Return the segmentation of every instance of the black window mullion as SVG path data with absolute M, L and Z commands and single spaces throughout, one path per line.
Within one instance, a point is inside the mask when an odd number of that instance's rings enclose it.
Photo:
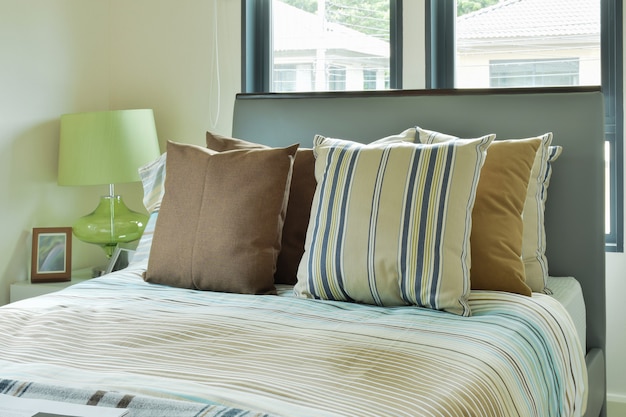
M 397 89 L 402 89 L 402 66 L 403 34 L 402 23 L 403 19 L 402 6 L 402 0 L 390 0 L 390 88 Z
M 426 0 L 426 88 L 435 89 L 454 88 L 455 80 L 455 66 L 456 36 L 455 31 L 456 9 L 456 0 Z
M 271 0 L 242 0 L 242 91 L 247 93 L 266 92 L 270 91 L 270 77 L 272 53 L 271 40 Z

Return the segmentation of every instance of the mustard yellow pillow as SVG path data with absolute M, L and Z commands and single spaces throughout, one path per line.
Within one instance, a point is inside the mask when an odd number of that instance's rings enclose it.
M 472 216 L 471 249 L 471 288 L 475 290 L 493 290 L 510 292 L 530 296 L 532 290 L 526 283 L 524 264 L 522 260 L 523 224 L 522 215 L 526 198 L 531 171 L 538 150 L 541 145 L 541 138 L 513 140 L 497 140 L 492 142 L 487 151 L 487 156 L 480 174 Z M 423 143 L 436 143 L 463 140 L 452 136 L 418 128 L 418 139 Z

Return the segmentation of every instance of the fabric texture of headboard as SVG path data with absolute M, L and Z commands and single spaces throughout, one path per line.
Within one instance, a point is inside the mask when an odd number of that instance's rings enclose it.
M 272 146 L 285 146 L 295 143 L 310 148 L 315 134 L 364 142 L 368 142 L 417 126 L 462 137 L 475 137 L 495 132 L 498 139 L 514 139 L 554 132 L 553 145 L 561 145 L 565 149 L 554 167 L 546 210 L 547 254 L 551 276 L 574 276 L 582 285 L 587 311 L 587 350 L 598 349 L 604 354 L 606 338 L 604 223 L 604 122 L 603 97 L 598 87 L 579 88 L 556 88 L 528 90 L 411 90 L 380 92 L 333 93 L 240 94 L 236 98 L 232 133 L 235 137 Z

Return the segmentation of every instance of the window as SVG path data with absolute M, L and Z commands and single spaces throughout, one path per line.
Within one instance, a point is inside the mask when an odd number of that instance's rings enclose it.
M 363 90 L 372 90 L 379 89 L 378 86 L 379 85 L 378 81 L 378 71 L 369 69 L 370 70 L 364 70 L 363 73 L 364 78 L 363 79 Z M 384 89 L 386 87 L 382 86 L 380 89 Z
M 607 188 L 606 242 L 608 251 L 623 251 L 623 177 L 622 2 L 618 0 L 423 0 L 426 8 L 426 88 L 484 88 L 583 85 L 602 85 L 605 101 L 606 122 Z M 329 91 L 402 88 L 402 0 L 242 0 L 243 20 L 243 92 Z M 412 16 L 405 16 L 407 22 L 413 21 Z
M 545 1 L 533 0 L 509 1 L 487 0 L 427 0 L 427 16 L 431 16 L 427 60 L 427 85 L 432 88 L 472 88 L 525 87 L 581 85 L 601 85 L 605 97 L 606 183 L 606 250 L 611 251 L 623 251 L 623 174 L 622 169 L 623 147 L 622 40 L 622 2 L 618 0 L 557 0 Z
M 401 31 L 400 0 L 243 0 L 245 25 L 244 46 L 244 92 L 333 91 L 396 88 L 400 88 L 401 42 L 397 34 Z
M 279 64 L 274 66 L 273 73 L 273 91 L 291 92 L 300 91 L 310 91 L 312 88 L 312 69 L 310 65 L 304 64 Z
M 326 82 L 323 85 L 322 90 L 338 91 L 342 91 L 346 90 L 347 80 L 347 73 L 346 68 L 336 65 L 328 65 L 326 68 L 326 73 L 324 74 L 324 78 Z
M 555 86 L 574 86 L 579 85 L 579 58 L 570 58 L 558 59 L 515 60 L 489 60 L 489 88 L 528 87 Z

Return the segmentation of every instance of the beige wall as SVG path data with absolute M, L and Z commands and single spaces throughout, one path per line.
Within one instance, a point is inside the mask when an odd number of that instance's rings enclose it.
M 230 133 L 234 95 L 240 87 L 240 2 L 236 0 L 186 0 L 182 2 L 167 0 L 0 0 L 0 50 L 2 54 L 0 69 L 0 215 L 0 305 L 9 302 L 9 286 L 12 281 L 29 279 L 30 234 L 33 227 L 70 226 L 75 219 L 94 209 L 100 195 L 109 191 L 106 187 L 59 187 L 56 182 L 59 117 L 63 113 L 128 108 L 154 108 L 162 150 L 167 139 L 202 144 L 207 128 L 225 134 Z M 107 263 L 100 248 L 73 239 L 73 265 L 74 269 Z M 120 185 L 116 188 L 131 208 L 142 211 L 140 183 Z M 215 48 L 216 32 L 220 48 Z
M 29 238 L 33 227 L 56 226 L 69 226 L 74 218 L 87 213 L 97 202 L 98 190 L 56 186 L 56 181 L 59 116 L 64 113 L 106 108 L 108 104 L 108 7 L 106 2 L 90 0 L 0 0 L 0 151 L 0 300 L 0 304 L 8 303 L 8 286 L 10 282 L 27 278 L 30 255 Z M 84 265 L 96 258 L 93 249 L 76 244 L 74 252 L 77 265 Z
M 183 1 L 161 0 L 111 0 L 111 47 L 110 96 L 111 106 L 115 108 L 134 107 L 149 107 L 154 108 L 158 132 L 163 150 L 166 140 L 172 140 L 203 144 L 206 129 L 229 134 L 231 128 L 234 97 L 240 88 L 240 0 L 187 0 Z
M 8 302 L 8 284 L 14 280 L 27 278 L 30 253 L 29 234 L 32 227 L 68 225 L 95 207 L 98 195 L 107 191 L 97 187 L 60 187 L 56 185 L 56 166 L 59 115 L 70 112 L 140 107 L 154 108 L 162 150 L 167 139 L 203 144 L 205 130 L 210 129 L 223 134 L 230 134 L 234 95 L 240 87 L 240 0 L 0 0 L 0 170 L 0 304 Z M 626 293 L 626 254 L 607 254 L 608 335 L 608 378 L 610 399 L 626 401 L 626 304 L 621 301 L 621 295 Z M 424 19 L 423 1 L 405 2 L 404 88 L 422 88 L 425 71 L 421 62 L 424 52 L 423 26 L 415 23 Z M 99 249 L 74 240 L 74 268 L 105 262 Z M 138 183 L 118 188 L 130 207 L 140 209 L 141 188 Z

